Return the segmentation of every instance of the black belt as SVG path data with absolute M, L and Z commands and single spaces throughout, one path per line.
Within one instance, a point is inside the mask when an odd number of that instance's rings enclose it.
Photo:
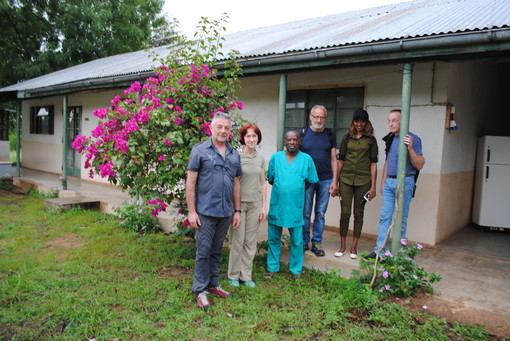
M 406 174 L 406 177 L 413 177 L 416 175 L 414 174 Z M 390 175 L 386 176 L 389 178 L 393 178 L 394 179 L 398 177 L 396 176 Z

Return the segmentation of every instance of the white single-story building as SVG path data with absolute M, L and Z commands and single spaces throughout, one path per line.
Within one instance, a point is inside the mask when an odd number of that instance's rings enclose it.
M 510 2 L 505 0 L 416 0 L 407 2 L 249 30 L 225 36 L 224 50 L 239 50 L 244 73 L 239 98 L 244 104 L 243 117 L 260 125 L 263 134 L 262 153 L 267 159 L 281 147 L 281 132 L 306 126 L 310 107 L 322 103 L 328 110 L 327 126 L 336 130 L 338 140 L 343 136 L 356 109 L 362 107 L 369 112 L 379 144 L 379 178 L 384 164 L 384 145 L 380 138 L 388 132 L 387 116 L 390 109 L 402 107 L 404 67 L 411 75 L 410 130 L 421 137 L 426 164 L 420 175 L 408 222 L 408 238 L 434 245 L 471 223 L 477 138 L 484 135 L 510 136 L 510 113 L 505 99 L 510 90 Z M 152 75 L 152 60 L 144 50 L 93 61 L 0 89 L 0 101 L 17 100 L 23 119 L 21 124 L 23 167 L 60 174 L 64 163 L 67 168 L 67 174 L 87 179 L 80 156 L 69 148 L 63 161 L 63 105 L 68 107 L 68 145 L 76 134 L 88 135 L 98 122 L 92 114 L 94 109 L 108 106 L 111 99 L 136 80 L 143 80 Z M 376 235 L 380 208 L 380 193 L 367 205 L 363 233 Z M 340 211 L 339 198 L 331 198 L 326 220 L 328 226 L 338 227 Z M 449 130 L 452 109 L 458 130 Z

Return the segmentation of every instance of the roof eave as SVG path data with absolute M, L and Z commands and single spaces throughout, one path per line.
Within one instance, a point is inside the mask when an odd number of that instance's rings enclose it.
M 311 68 L 317 68 L 342 65 L 358 65 L 376 63 L 416 62 L 422 60 L 430 60 L 434 59 L 451 60 L 465 56 L 482 56 L 486 57 L 494 53 L 510 53 L 510 28 L 501 28 L 467 32 L 450 33 L 421 37 L 405 38 L 383 41 L 355 44 L 270 55 L 239 58 L 238 60 L 242 67 L 244 75 L 252 75 L 264 73 L 289 72 Z M 154 75 L 154 71 L 146 71 L 137 73 L 85 79 L 78 81 L 33 89 L 0 93 L 0 100 L 9 99 L 22 99 L 37 98 L 75 93 L 87 91 L 95 91 L 129 86 L 134 81 L 142 81 L 149 77 Z M 220 75 L 225 63 L 221 62 L 216 65 Z
M 503 29 L 478 31 L 409 38 L 404 38 L 392 40 L 318 49 L 252 58 L 243 58 L 239 60 L 245 75 L 266 72 L 289 71 L 307 68 L 342 65 L 382 62 L 413 62 L 433 59 L 450 60 L 461 59 L 465 56 L 483 56 L 487 58 L 487 54 L 505 52 L 510 54 L 510 29 Z

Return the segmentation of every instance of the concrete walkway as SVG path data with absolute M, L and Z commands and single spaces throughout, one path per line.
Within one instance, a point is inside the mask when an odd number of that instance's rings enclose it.
M 433 285 L 437 294 L 429 297 L 431 313 L 444 309 L 444 302 L 448 303 L 450 316 L 460 322 L 487 325 L 491 325 L 489 332 L 502 336 L 510 336 L 510 325 L 508 321 L 510 317 L 510 232 L 479 231 L 472 227 L 467 227 L 435 247 L 426 247 L 425 251 L 416 261 L 428 271 L 440 273 L 443 280 Z M 338 228 L 327 227 L 324 233 L 323 246 L 326 253 L 326 257 L 317 257 L 308 250 L 305 254 L 305 267 L 327 271 L 334 269 L 347 277 L 351 275 L 352 270 L 358 269 L 359 261 L 350 259 L 348 254 L 336 259 L 333 255 L 339 247 Z M 127 194 L 108 184 L 100 184 L 69 177 L 68 184 L 68 191 L 60 192 L 61 196 L 78 195 L 95 198 L 101 201 L 101 210 L 107 213 L 112 213 L 112 207 L 130 199 Z M 22 169 L 22 176 L 13 180 L 21 188 L 33 187 L 41 191 L 57 190 L 62 187 L 57 175 L 26 169 Z M 359 252 L 372 250 L 375 243 L 375 236 L 363 234 L 358 246 Z M 171 214 L 166 213 L 159 218 L 167 231 L 173 230 Z M 259 235 L 259 240 L 267 240 L 267 224 L 262 225 Z M 284 249 L 282 253 L 282 261 L 287 262 L 288 252 Z M 469 309 L 473 318 L 463 321 L 461 317 L 466 316 Z M 348 248 L 352 237 L 348 236 Z

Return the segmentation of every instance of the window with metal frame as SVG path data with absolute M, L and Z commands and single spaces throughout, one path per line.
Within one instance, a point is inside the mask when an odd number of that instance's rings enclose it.
M 0 141 L 8 141 L 9 139 L 9 112 L 6 110 L 0 110 Z
M 336 134 L 337 144 L 347 131 L 350 125 L 354 111 L 363 107 L 364 101 L 364 87 L 341 87 L 343 88 L 319 89 L 295 90 L 287 92 L 286 107 L 285 131 L 292 130 L 298 130 L 310 124 L 309 117 L 311 108 L 315 105 L 322 105 L 327 109 L 328 113 L 326 127 L 333 129 Z
M 44 106 L 42 107 L 31 107 L 30 124 L 30 134 L 48 134 L 52 135 L 54 132 L 54 106 Z

